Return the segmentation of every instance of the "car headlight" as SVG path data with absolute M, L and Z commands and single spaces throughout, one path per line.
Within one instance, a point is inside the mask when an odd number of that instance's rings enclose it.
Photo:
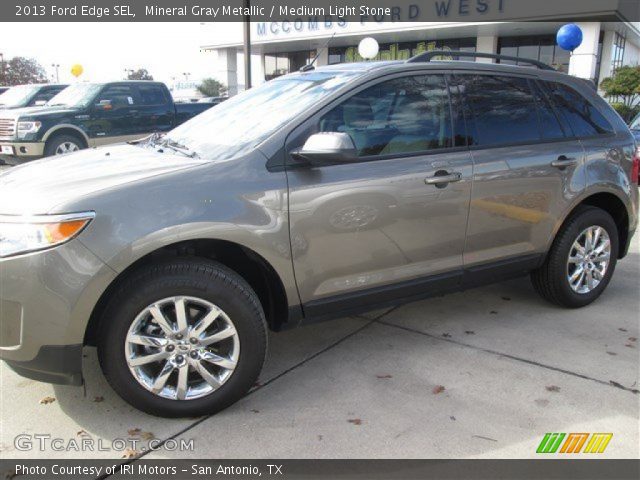
M 19 137 L 23 137 L 30 133 L 36 133 L 41 128 L 42 124 L 40 121 L 19 121 L 17 124 L 17 132 Z
M 8 257 L 40 250 L 48 249 L 66 242 L 77 236 L 90 222 L 96 215 L 92 212 L 85 212 L 76 214 L 56 215 L 17 216 L 7 215 L 0 215 L 0 258 Z

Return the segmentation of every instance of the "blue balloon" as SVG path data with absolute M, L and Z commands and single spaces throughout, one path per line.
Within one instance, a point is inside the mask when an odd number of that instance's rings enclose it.
M 581 29 L 578 25 L 574 24 L 566 24 L 558 30 L 556 39 L 559 46 L 563 49 L 569 51 L 573 51 L 580 46 L 583 40 L 583 33 Z

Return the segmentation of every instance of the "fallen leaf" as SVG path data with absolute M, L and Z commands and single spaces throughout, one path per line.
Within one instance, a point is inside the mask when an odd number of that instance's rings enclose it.
M 17 476 L 17 473 L 14 471 L 16 470 L 12 470 L 4 472 L 4 478 L 7 480 L 11 480 Z
M 84 430 L 80 430 L 75 434 L 78 436 L 84 437 L 91 436 Z
M 134 458 L 140 454 L 140 452 L 136 450 L 132 449 L 125 449 L 121 458 L 129 459 Z
M 380 374 L 375 376 L 379 379 L 387 379 L 392 378 L 392 375 L 388 374 Z
M 622 332 L 627 332 L 627 329 L 621 328 L 617 329 Z
M 560 391 L 560 387 L 553 385 L 549 386 L 547 386 L 545 387 L 547 391 L 552 392 L 558 392 Z
M 140 435 L 141 431 L 141 429 L 139 428 L 132 428 L 134 429 L 129 429 L 127 432 L 129 436 L 136 436 Z
M 318 441 L 322 441 L 323 439 L 323 435 L 319 435 L 317 436 L 318 440 Z
M 635 348 L 635 345 L 631 344 L 632 343 L 629 343 L 625 344 L 625 347 L 631 348 Z
M 151 432 L 141 432 L 140 436 L 141 438 L 142 439 L 147 441 L 155 439 L 155 435 Z
M 50 404 L 56 401 L 55 397 L 47 396 L 43 398 L 42 398 L 39 403 L 44 405 L 49 404 Z
M 252 409 L 251 412 L 255 413 L 259 413 L 260 411 L 256 409 Z
M 362 424 L 362 420 L 360 418 L 357 418 L 353 419 L 349 419 L 348 422 L 354 425 L 360 425 Z
M 489 314 L 495 314 L 493 315 L 498 314 L 498 312 L 494 310 L 493 310 L 489 312 L 491 313 Z
M 442 337 L 447 338 L 451 338 L 451 335 L 448 333 L 444 333 L 443 332 Z
M 451 419 L 449 420 L 456 421 L 456 417 L 454 416 L 450 416 L 449 418 Z
M 99 403 L 104 401 L 104 397 L 102 396 L 95 396 L 93 400 L 93 402 Z
M 444 391 L 445 391 L 445 387 L 441 385 L 437 385 L 437 386 L 433 388 L 433 394 L 438 394 Z
M 475 335 L 475 332 L 473 331 L 465 331 L 465 334 L 471 335 Z
M 614 352 L 607 351 L 606 353 L 609 355 L 614 356 L 615 356 L 618 354 Z
M 627 339 L 631 342 L 636 342 L 637 340 L 637 338 L 635 337 L 630 337 Z
M 509 297 L 504 296 L 500 298 L 502 298 L 502 300 L 507 301 L 511 301 L 511 298 Z
M 494 439 L 489 437 L 486 437 L 478 435 L 472 435 L 472 437 L 477 438 L 494 442 L 496 442 L 498 441 Z

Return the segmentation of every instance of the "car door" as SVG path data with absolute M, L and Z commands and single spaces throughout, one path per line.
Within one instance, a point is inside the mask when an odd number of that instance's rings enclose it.
M 175 109 L 167 91 L 160 85 L 156 83 L 141 83 L 136 85 L 140 102 L 136 124 L 138 131 L 135 133 L 148 134 L 158 132 L 166 132 L 172 129 L 175 115 Z
M 548 247 L 560 219 L 585 186 L 584 163 L 584 151 L 580 143 L 565 130 L 544 94 L 533 80 L 525 76 L 494 74 L 463 74 L 455 76 L 455 82 L 464 94 L 470 147 L 474 164 L 473 185 L 464 261 L 467 271 L 466 280 L 471 281 L 491 274 L 493 268 L 499 269 L 504 273 L 525 271 L 535 266 Z
M 104 87 L 97 96 L 92 109 L 89 125 L 89 136 L 96 145 L 112 143 L 134 139 L 137 135 L 141 136 L 136 121 L 139 106 L 137 98 L 137 94 L 131 84 L 112 84 Z
M 307 315 L 316 316 L 358 307 L 360 304 L 375 305 L 403 297 L 424 295 L 428 291 L 453 288 L 459 285 L 471 187 L 472 162 L 466 146 L 459 144 L 463 137 L 454 133 L 452 116 L 462 116 L 456 101 L 451 106 L 445 76 L 440 74 L 405 74 L 361 87 L 345 100 L 334 102 L 300 126 L 289 136 L 286 147 L 288 153 L 301 146 L 311 134 L 319 132 L 347 132 L 353 140 L 361 160 L 354 163 L 314 167 L 292 163 L 288 167 L 290 223 L 293 262 L 299 293 Z

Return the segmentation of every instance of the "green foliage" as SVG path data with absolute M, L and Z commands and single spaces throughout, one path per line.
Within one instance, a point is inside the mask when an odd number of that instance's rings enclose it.
M 138 68 L 140 69 L 129 71 L 127 79 L 130 80 L 147 80 L 151 81 L 153 80 L 153 76 L 149 74 L 147 70 L 143 68 Z
M 640 97 L 640 66 L 624 66 L 617 69 L 613 77 L 606 78 L 601 82 L 600 87 L 605 93 L 605 97 L 619 97 L 624 105 L 630 108 L 636 105 Z
M 44 83 L 48 83 L 47 75 L 43 67 L 34 59 L 22 57 L 14 57 L 7 62 L 3 62 L 0 66 L 0 85 L 11 86 L 23 84 Z
M 197 88 L 200 93 L 207 97 L 216 97 L 225 95 L 227 92 L 227 87 L 222 83 L 212 78 L 205 78 L 202 82 Z
M 616 102 L 611 104 L 611 105 L 625 121 L 626 123 L 630 123 L 640 111 L 640 105 L 636 105 L 632 107 L 620 102 Z

